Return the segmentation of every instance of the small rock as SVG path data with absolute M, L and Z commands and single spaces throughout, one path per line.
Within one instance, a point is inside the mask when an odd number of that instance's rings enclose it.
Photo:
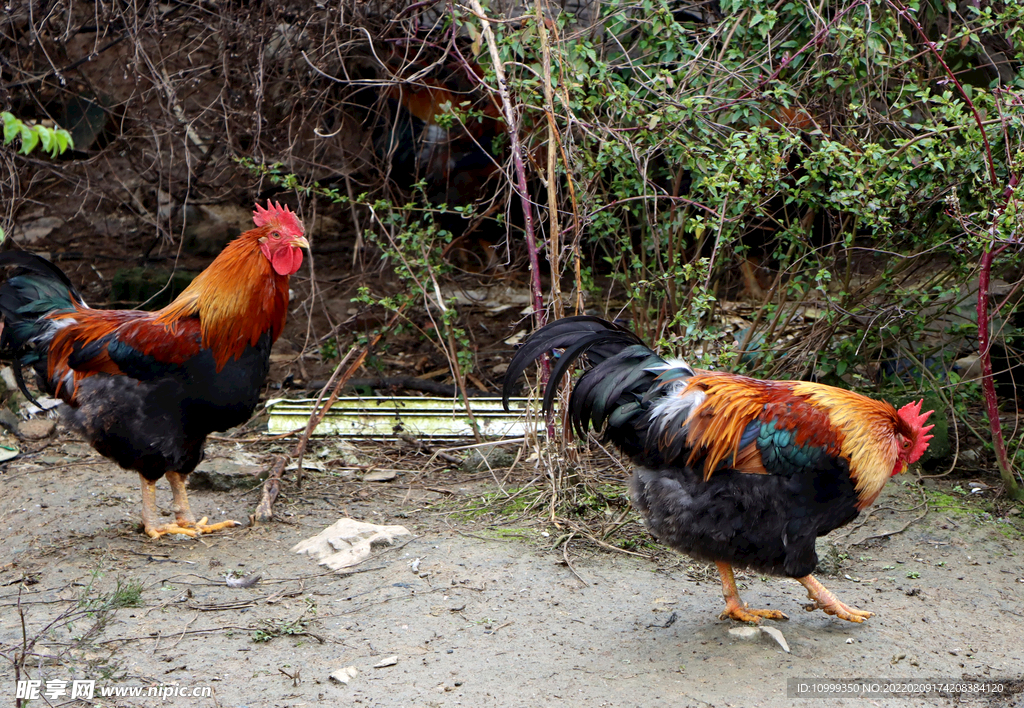
M 352 443 L 347 441 L 341 441 L 336 446 L 333 453 L 344 465 L 356 467 L 367 465 L 371 463 L 370 459 L 356 446 Z M 329 454 L 332 452 L 328 450 Z
M 189 486 L 194 489 L 208 489 L 221 492 L 237 489 L 249 489 L 257 486 L 267 479 L 269 472 L 268 468 L 259 466 L 238 464 L 222 458 L 215 458 L 203 461 L 189 476 Z
M 393 469 L 389 469 L 387 470 L 377 470 L 371 471 L 364 475 L 362 479 L 366 482 L 381 482 L 393 480 L 397 477 L 397 471 Z
M 373 668 L 382 668 L 396 665 L 398 661 L 398 655 L 394 655 L 383 659 L 374 665 Z
M 5 407 L 0 407 L 0 426 L 7 430 L 14 432 L 18 431 L 20 421 L 17 415 L 9 409 Z
M 736 627 L 728 629 L 728 633 L 735 638 L 739 639 L 750 640 L 757 638 L 760 634 L 760 629 L 757 627 L 743 626 L 745 627 Z
M 7 390 L 15 391 L 18 390 L 18 386 L 12 367 L 6 366 L 0 369 L 0 378 Z
M 839 576 L 848 559 L 848 554 L 835 545 L 832 540 L 827 537 L 822 537 L 815 540 L 815 547 L 818 558 L 818 564 L 816 569 L 818 573 L 833 576 Z
M 502 469 L 510 467 L 515 461 L 515 455 L 499 446 L 473 449 L 463 461 L 461 467 L 464 472 L 470 473 L 492 469 Z
M 56 423 L 52 420 L 43 418 L 24 421 L 18 424 L 18 431 L 21 436 L 29 440 L 41 440 L 49 437 L 56 431 Z
M 350 680 L 358 674 L 358 669 L 354 666 L 349 666 L 332 671 L 329 675 L 330 679 L 344 685 L 348 684 Z

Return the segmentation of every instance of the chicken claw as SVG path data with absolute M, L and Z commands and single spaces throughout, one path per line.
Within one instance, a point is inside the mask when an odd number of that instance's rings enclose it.
M 198 530 L 181 526 L 175 523 L 160 526 L 145 526 L 145 532 L 150 538 L 155 539 L 159 538 L 164 535 L 173 534 L 182 534 L 194 538 L 200 534 Z
M 832 615 L 844 620 L 861 624 L 866 619 L 872 617 L 874 613 L 857 609 L 849 606 L 839 600 L 818 581 L 811 575 L 796 579 L 808 589 L 808 596 L 813 602 L 804 606 L 807 611 L 822 610 L 827 614 Z
M 158 514 L 156 503 L 155 481 L 148 480 L 140 474 L 142 484 L 143 520 L 145 532 L 151 538 L 156 539 L 168 534 L 182 534 L 195 538 L 203 534 L 212 533 L 223 529 L 243 525 L 235 520 L 227 520 L 213 524 L 208 524 L 208 517 L 203 517 L 200 521 L 196 522 L 189 506 L 185 484 L 185 475 L 174 472 L 167 472 L 166 476 L 170 484 L 174 500 L 173 506 L 176 522 L 159 526 L 156 522 Z
M 788 616 L 778 610 L 751 609 L 740 599 L 734 576 L 733 570 L 730 564 L 725 562 L 716 562 L 722 580 L 723 592 L 726 603 L 726 608 L 718 619 L 732 619 L 743 622 L 759 624 L 761 619 L 788 620 Z
M 788 616 L 779 610 L 751 609 L 744 603 L 741 607 L 738 603 L 731 603 L 727 601 L 727 609 L 720 614 L 719 619 L 731 619 L 747 623 L 759 624 L 762 618 L 766 619 L 781 620 L 789 620 Z
M 240 522 L 232 520 L 227 520 L 213 524 L 207 524 L 207 517 L 204 517 L 195 524 L 195 528 L 201 533 L 206 534 L 215 532 L 226 528 L 230 528 L 243 525 Z

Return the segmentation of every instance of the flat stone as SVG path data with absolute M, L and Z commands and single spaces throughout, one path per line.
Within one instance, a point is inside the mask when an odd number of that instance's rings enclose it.
M 397 475 L 397 471 L 392 469 L 387 470 L 379 470 L 371 471 L 364 475 L 362 479 L 367 482 L 380 482 L 389 481 L 395 479 Z
M 189 475 L 190 479 L 189 486 L 195 489 L 208 489 L 221 492 L 237 489 L 246 489 L 256 487 L 269 477 L 269 468 L 262 466 L 240 464 L 221 458 L 215 458 L 209 460 L 205 460 Z
M 330 679 L 342 684 L 347 685 L 351 679 L 355 677 L 358 673 L 358 669 L 354 666 L 349 666 L 332 671 L 329 675 Z
M 750 640 L 758 638 L 760 635 L 760 628 L 756 627 L 745 626 L 741 627 L 735 627 L 728 630 L 729 635 L 737 639 Z
M 42 418 L 23 421 L 18 424 L 18 431 L 21 436 L 29 440 L 41 440 L 50 437 L 56 431 L 56 422 L 50 419 Z

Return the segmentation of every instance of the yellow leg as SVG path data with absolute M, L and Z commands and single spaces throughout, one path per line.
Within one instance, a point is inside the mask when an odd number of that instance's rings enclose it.
M 720 620 L 729 618 L 743 622 L 759 623 L 762 618 L 773 619 L 789 619 L 784 613 L 778 610 L 750 609 L 740 598 L 736 584 L 732 567 L 728 562 L 715 562 L 722 580 L 723 592 L 726 603 L 726 609 L 720 616 Z
M 805 606 L 806 610 L 811 611 L 821 609 L 830 615 L 834 615 L 841 619 L 853 622 L 860 623 L 866 619 L 872 617 L 874 613 L 853 608 L 840 601 L 817 580 L 811 575 L 796 579 L 808 590 L 808 596 L 814 603 Z
M 171 487 L 173 498 L 172 508 L 175 514 L 176 522 L 172 524 L 157 525 L 158 514 L 156 505 L 155 484 L 141 475 L 143 502 L 143 520 L 146 534 L 154 539 L 166 534 L 179 533 L 194 537 L 204 533 L 211 533 L 222 529 L 242 525 L 235 521 L 229 520 L 215 524 L 207 524 L 207 517 L 203 517 L 200 521 L 196 522 L 189 505 L 185 483 L 186 476 L 175 472 L 167 472 L 166 476 Z
M 165 475 L 171 487 L 173 498 L 172 508 L 175 513 L 178 525 L 194 528 L 201 533 L 209 533 L 241 525 L 238 521 L 228 520 L 214 524 L 207 524 L 208 517 L 204 517 L 196 522 L 190 508 L 186 488 L 186 481 L 187 475 L 169 471 Z
M 142 486 L 142 513 L 145 532 L 148 536 L 155 539 L 170 533 L 179 533 L 194 537 L 198 534 L 194 529 L 181 527 L 177 524 L 158 525 L 158 513 L 156 502 L 156 483 L 139 474 Z

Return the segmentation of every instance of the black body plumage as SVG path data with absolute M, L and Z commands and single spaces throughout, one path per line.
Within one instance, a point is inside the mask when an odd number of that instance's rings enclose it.
M 703 560 L 724 562 L 770 574 L 800 577 L 810 574 L 816 565 L 815 539 L 857 517 L 857 495 L 847 460 L 811 445 L 796 448 L 793 434 L 776 433 L 775 422 L 767 412 L 743 428 L 737 449 L 755 443 L 766 473 L 754 474 L 733 470 L 731 455 L 709 476 L 705 475 L 703 455 L 697 454 L 693 462 L 684 424 L 692 411 L 680 397 L 677 385 L 696 375 L 686 365 L 666 362 L 626 329 L 592 316 L 564 318 L 536 331 L 515 354 L 506 374 L 503 392 L 506 402 L 517 379 L 534 360 L 555 349 L 563 350 L 555 365 L 544 397 L 544 411 L 550 413 L 560 379 L 584 355 L 589 365 L 574 385 L 566 412 L 577 435 L 584 440 L 591 425 L 630 457 L 636 468 L 630 480 L 631 499 L 654 536 L 673 548 Z

